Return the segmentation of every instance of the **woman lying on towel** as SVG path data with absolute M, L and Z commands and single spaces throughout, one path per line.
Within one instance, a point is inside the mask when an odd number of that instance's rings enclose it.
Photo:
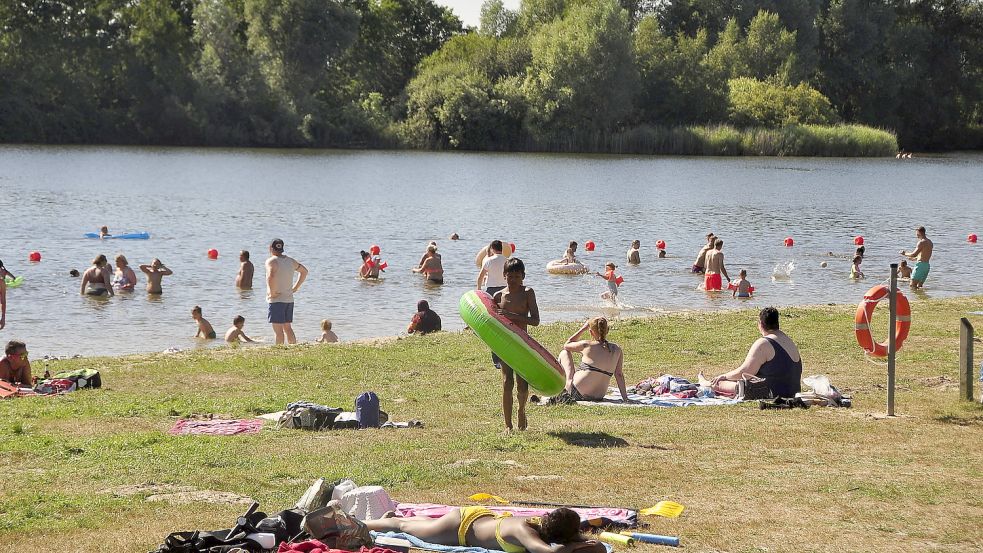
M 552 403 L 571 403 L 577 401 L 599 401 L 606 395 L 610 384 L 611 376 L 615 377 L 623 401 L 628 402 L 624 376 L 622 371 L 623 359 L 623 351 L 618 345 L 608 342 L 607 338 L 609 327 L 607 319 L 603 317 L 596 317 L 586 321 L 582 327 L 568 339 L 559 355 L 558 359 L 566 374 L 566 384 L 564 392 L 552 399 Z M 582 359 L 579 366 L 574 364 L 573 353 L 582 353 Z M 587 330 L 590 334 L 590 340 L 579 340 Z
M 751 347 L 743 364 L 736 369 L 709 380 L 699 374 L 700 386 L 712 386 L 714 392 L 732 395 L 736 393 L 739 381 L 746 376 L 755 376 L 765 380 L 773 397 L 792 398 L 801 390 L 802 363 L 799 350 L 790 337 L 779 329 L 779 311 L 773 307 L 766 307 L 759 314 L 758 329 L 762 337 L 755 341 Z
M 407 533 L 427 542 L 449 546 L 478 547 L 512 553 L 605 553 L 605 547 L 597 541 L 587 541 L 580 535 L 580 516 L 568 508 L 559 508 L 542 517 L 514 517 L 509 513 L 495 513 L 485 507 L 471 506 L 456 509 L 437 519 L 425 517 L 386 518 L 364 522 L 369 530 L 384 532 L 390 531 Z

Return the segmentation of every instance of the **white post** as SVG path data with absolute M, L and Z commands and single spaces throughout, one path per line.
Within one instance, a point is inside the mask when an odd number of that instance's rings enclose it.
M 887 406 L 887 416 L 894 416 L 895 398 L 896 343 L 897 298 L 897 277 L 898 263 L 892 263 L 891 266 L 889 305 L 888 361 Z

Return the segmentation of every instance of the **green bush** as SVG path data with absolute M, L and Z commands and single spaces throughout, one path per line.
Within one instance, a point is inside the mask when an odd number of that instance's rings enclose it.
M 795 87 L 751 78 L 742 77 L 728 80 L 729 92 L 728 119 L 732 124 L 743 127 L 752 126 L 779 127 L 785 125 L 812 124 L 826 125 L 836 123 L 839 119 L 828 98 L 806 84 L 801 83 Z

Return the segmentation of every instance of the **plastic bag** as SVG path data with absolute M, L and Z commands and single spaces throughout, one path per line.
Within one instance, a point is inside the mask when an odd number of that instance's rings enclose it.
M 803 383 L 811 388 L 815 394 L 828 398 L 833 405 L 838 404 L 840 399 L 842 398 L 842 394 L 833 386 L 828 377 L 824 375 L 813 375 L 803 379 Z

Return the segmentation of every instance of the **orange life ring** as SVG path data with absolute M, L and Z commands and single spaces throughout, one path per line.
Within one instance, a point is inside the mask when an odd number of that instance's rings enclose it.
M 888 353 L 888 343 L 875 343 L 870 330 L 869 322 L 878 302 L 889 296 L 890 290 L 886 285 L 878 285 L 868 290 L 858 306 L 855 317 L 855 332 L 858 343 L 865 351 L 876 357 L 886 357 Z M 899 289 L 896 294 L 896 350 L 900 350 L 909 333 L 911 324 L 911 313 L 909 301 Z

